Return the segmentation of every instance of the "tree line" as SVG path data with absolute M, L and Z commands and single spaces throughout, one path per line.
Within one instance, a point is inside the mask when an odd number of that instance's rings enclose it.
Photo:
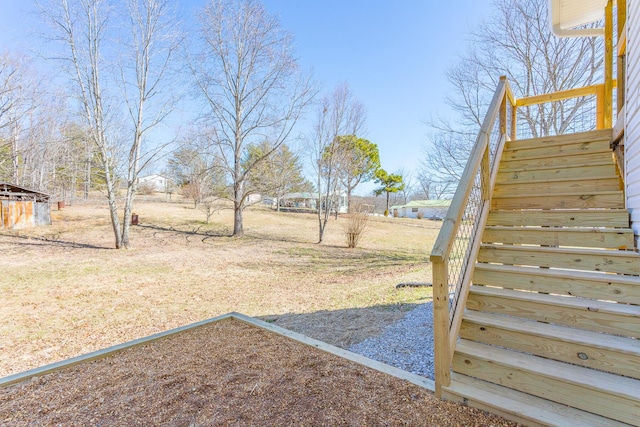
M 243 235 L 243 211 L 253 194 L 268 194 L 280 199 L 287 192 L 314 190 L 317 194 L 318 239 L 321 243 L 331 214 L 337 210 L 335 195 L 345 191 L 349 200 L 358 184 L 374 180 L 377 194 L 386 196 L 386 213 L 392 196 L 437 199 L 452 195 L 499 75 L 507 75 L 518 97 L 592 84 L 601 76 L 602 41 L 594 38 L 558 39 L 549 33 L 545 0 L 494 0 L 492 17 L 471 34 L 470 50 L 446 74 L 453 89 L 448 102 L 455 115 L 424 120 L 430 130 L 417 173 L 406 170 L 389 173 L 382 169 L 377 145 L 366 139 L 366 110 L 344 82 L 322 95 L 312 73 L 301 68 L 295 56 L 293 38 L 258 0 L 208 0 L 199 13 L 196 27 L 184 32 L 175 1 L 167 0 L 39 0 L 42 23 L 43 56 L 56 71 L 56 79 L 40 71 L 38 62 L 14 51 L 0 55 L 0 179 L 69 198 L 98 189 L 106 196 L 117 249 L 129 247 L 129 222 L 141 172 L 152 163 L 162 163 L 186 196 L 205 206 L 208 218 L 223 198 L 232 202 L 234 211 L 234 237 Z M 589 99 L 569 105 L 525 109 L 519 118 L 532 136 L 567 131 Z M 198 112 L 185 123 L 176 123 L 178 112 L 188 99 Z M 305 115 L 311 117 L 310 127 L 302 137 L 297 132 Z M 160 134 L 178 134 L 157 141 Z

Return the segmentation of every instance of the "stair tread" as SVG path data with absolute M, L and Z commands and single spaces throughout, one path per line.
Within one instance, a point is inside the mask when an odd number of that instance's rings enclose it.
M 511 149 L 514 146 L 544 146 L 553 144 L 558 145 L 578 142 L 611 140 L 611 129 L 605 129 L 603 130 L 596 130 L 581 132 L 560 135 L 537 137 L 530 138 L 516 139 L 509 141 L 507 148 Z
M 611 165 L 614 163 L 609 156 L 604 156 L 603 153 L 594 153 L 602 155 L 597 159 L 592 159 L 588 161 L 584 161 L 584 159 L 577 159 L 583 161 L 567 164 L 550 164 L 528 165 L 524 164 L 522 159 L 514 160 L 516 159 L 506 159 L 500 162 L 499 173 L 528 171 L 558 169 L 559 167 L 568 168 L 583 168 L 592 166 Z M 515 164 L 520 166 L 512 166 Z
M 559 153 L 539 154 L 535 154 L 530 156 L 526 156 L 514 158 L 508 158 L 507 156 L 511 153 L 516 153 L 526 151 L 531 151 L 536 150 L 547 147 L 538 146 L 536 147 L 517 148 L 511 149 L 505 149 L 503 153 L 503 157 L 505 162 L 511 161 L 515 161 L 545 159 L 557 157 Z M 581 152 L 571 152 L 565 154 L 567 155 L 574 156 L 578 156 L 586 154 L 597 154 L 599 153 L 610 154 L 611 150 L 607 147 L 608 148 L 594 148 L 590 150 L 586 150 Z M 572 145 L 579 145 L 575 143 L 573 144 L 556 144 L 555 147 L 561 146 Z M 552 148 L 551 146 L 548 148 Z
M 533 210 L 532 211 L 536 212 L 552 214 L 556 213 L 567 214 L 598 214 L 604 212 L 609 212 L 619 214 L 623 213 L 628 215 L 628 210 L 624 208 L 608 208 L 604 209 L 600 208 L 577 208 L 575 209 L 541 209 Z M 506 212 L 523 213 L 530 212 L 531 210 L 511 209 L 507 209 L 503 210 L 499 210 L 498 212 Z
M 551 226 L 590 227 L 599 226 L 604 223 L 609 227 L 629 228 L 629 212 L 625 209 L 583 209 L 564 209 L 544 210 L 540 209 L 534 210 L 510 209 L 490 210 L 486 225 L 521 226 Z
M 587 255 L 606 255 L 610 257 L 617 257 L 621 258 L 628 257 L 637 257 L 640 263 L 640 254 L 632 250 L 622 250 L 616 251 L 599 249 L 577 248 L 563 248 L 547 247 L 525 246 L 506 245 L 486 244 L 482 243 L 480 247 L 491 248 L 495 248 L 518 251 L 554 252 L 566 254 Z
M 588 234 L 593 233 L 597 234 L 599 233 L 622 234 L 634 234 L 633 229 L 629 228 L 619 228 L 597 227 L 578 227 L 580 226 L 572 227 L 559 227 L 537 226 L 538 225 L 530 226 L 514 226 L 492 225 L 487 225 L 486 229 L 523 232 L 532 231 L 544 231 L 566 233 L 581 233 Z
M 603 284 L 620 283 L 640 286 L 640 276 L 634 276 L 585 271 L 563 270 L 533 267 L 518 266 L 478 263 L 475 268 L 478 269 L 489 270 L 499 272 L 504 272 L 524 274 L 532 276 L 541 276 L 552 277 L 560 279 L 566 278 L 570 278 L 602 282 Z
M 499 187 L 506 186 L 514 186 L 520 184 L 543 184 L 548 183 L 571 182 L 581 182 L 588 183 L 589 181 L 606 180 L 616 180 L 620 178 L 616 175 L 612 174 L 610 175 L 606 175 L 594 176 L 587 178 L 580 177 L 572 178 L 564 178 L 530 179 L 516 179 L 504 180 L 497 184 Z
M 636 400 L 640 395 L 640 380 L 630 378 L 578 366 L 541 357 L 517 352 L 489 345 L 461 339 L 456 345 L 456 354 L 467 355 L 471 357 L 488 361 L 492 363 L 512 367 L 522 371 L 533 372 L 540 376 L 554 378 L 564 382 L 574 384 L 588 389 L 599 390 L 608 394 Z
M 548 400 L 492 383 L 453 372 L 451 376 L 451 385 L 442 389 L 448 392 L 469 399 L 472 406 L 478 401 L 483 403 L 481 409 L 493 409 L 499 411 L 501 415 L 507 417 L 511 415 L 515 416 L 517 421 L 527 421 L 552 426 L 583 425 L 602 426 L 629 426 L 629 425 Z
M 534 302 L 561 307 L 579 309 L 587 311 L 597 312 L 603 314 L 612 314 L 622 316 L 640 317 L 640 306 L 595 300 L 561 295 L 545 294 L 534 292 L 513 290 L 487 286 L 471 285 L 469 293 L 473 294 L 487 296 L 493 296 L 502 298 Z
M 577 344 L 582 344 L 590 347 L 606 349 L 640 357 L 640 341 L 634 339 L 606 334 L 585 330 L 572 328 L 529 320 L 515 317 L 483 312 L 469 310 L 464 314 L 464 319 L 476 323 L 529 334 L 552 339 L 556 339 Z
M 553 197 L 563 196 L 565 197 L 569 196 L 604 195 L 610 195 L 623 194 L 623 190 L 609 190 L 605 191 L 585 191 L 571 192 L 552 194 Z M 546 197 L 550 197 L 550 193 L 527 193 L 525 194 L 509 194 L 495 195 L 494 199 L 498 198 L 502 199 L 515 198 Z

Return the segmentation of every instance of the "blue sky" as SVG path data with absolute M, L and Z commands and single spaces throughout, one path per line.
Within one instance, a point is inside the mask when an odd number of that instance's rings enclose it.
M 268 10 L 280 17 L 282 26 L 294 35 L 299 58 L 303 66 L 313 68 L 317 79 L 323 83 L 323 92 L 331 91 L 339 82 L 347 81 L 353 93 L 365 106 L 368 113 L 367 138 L 379 146 L 382 165 L 387 171 L 396 171 L 402 168 L 413 170 L 417 167 L 428 130 L 423 120 L 430 115 L 447 114 L 448 108 L 444 101 L 449 87 L 445 75 L 446 71 L 466 49 L 469 31 L 491 12 L 490 0 L 450 0 L 446 2 L 422 0 L 263 0 Z M 28 0 L 0 0 L 0 49 L 28 49 L 31 44 L 27 38 L 38 18 L 33 13 L 34 3 Z M 182 0 L 181 4 L 187 17 L 202 4 L 203 0 Z M 369 191 L 366 185 L 360 192 Z

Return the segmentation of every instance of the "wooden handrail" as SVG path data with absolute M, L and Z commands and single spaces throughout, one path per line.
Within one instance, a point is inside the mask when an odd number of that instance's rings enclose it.
M 618 56 L 622 56 L 626 54 L 627 36 L 627 31 L 626 22 L 620 33 L 618 41 Z
M 515 131 L 514 124 L 507 130 L 507 103 L 515 110 L 515 98 L 512 93 L 506 78 L 502 76 L 486 115 L 444 221 L 430 257 L 432 263 L 434 314 L 434 336 L 435 346 L 434 353 L 436 388 L 436 396 L 441 397 L 442 393 L 441 388 L 450 384 L 450 368 L 456 340 L 462 320 L 462 316 L 471 282 L 472 273 L 480 246 L 481 232 L 484 227 L 490 206 L 493 188 L 497 174 L 497 166 L 507 139 L 507 131 L 514 135 Z M 454 312 L 450 313 L 449 303 L 450 297 L 449 257 L 465 211 L 477 175 L 480 170 L 482 179 L 481 188 L 482 193 L 480 211 L 476 222 L 475 233 L 469 240 L 467 265 L 462 266 L 462 271 L 458 272 L 462 279 L 457 298 L 457 303 L 453 308 Z M 491 163 L 490 142 L 492 130 L 498 117 L 501 137 Z M 515 119 L 515 113 L 510 117 Z
M 604 86 L 604 83 L 577 88 L 545 94 L 519 98 L 516 101 L 516 107 L 520 107 L 538 104 L 565 100 L 567 99 L 593 95 L 597 95 L 598 88 Z M 613 87 L 617 87 L 617 81 L 613 79 Z
M 442 260 L 444 256 L 450 252 L 460 220 L 464 213 L 463 209 L 473 186 L 473 178 L 477 172 L 489 139 L 493 124 L 499 112 L 500 102 L 504 96 L 507 88 L 507 83 L 506 79 L 501 79 L 488 110 L 466 166 L 459 183 L 446 216 L 443 222 L 440 232 L 432 250 L 430 258 L 432 262 L 435 260 Z
M 611 127 L 612 122 L 611 117 L 607 118 L 607 108 L 611 108 L 611 99 L 606 103 L 607 95 L 606 86 L 603 82 L 595 85 L 544 94 L 520 98 L 516 100 L 516 107 L 522 107 L 551 102 L 555 102 L 573 98 L 596 95 L 596 129 L 603 129 L 606 127 Z M 611 89 L 617 87 L 617 80 L 611 80 Z M 515 140 L 515 132 L 510 136 Z M 611 94 L 609 94 L 608 98 L 611 98 Z

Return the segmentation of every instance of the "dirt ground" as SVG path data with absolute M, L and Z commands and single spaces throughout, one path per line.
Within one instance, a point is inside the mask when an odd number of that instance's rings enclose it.
M 106 206 L 98 201 L 69 205 L 62 211 L 53 210 L 53 226 L 0 233 L 0 377 L 8 375 L 233 311 L 260 318 L 332 344 L 346 348 L 370 336 L 378 335 L 385 326 L 400 319 L 407 310 L 431 299 L 431 288 L 394 288 L 398 282 L 430 281 L 428 253 L 438 232 L 439 223 L 429 221 L 375 218 L 357 249 L 347 249 L 342 230 L 345 219 L 330 220 L 324 244 L 317 245 L 317 219 L 310 214 L 279 213 L 253 207 L 245 212 L 245 239 L 231 238 L 232 212 L 224 209 L 213 216 L 210 225 L 204 222 L 205 214 L 186 202 L 176 202 L 175 197 L 171 204 L 157 198 L 137 201 L 135 208 L 141 223 L 132 229 L 130 250 L 115 250 Z
M 98 425 L 121 426 L 166 425 L 177 426 L 509 426 L 516 425 L 477 410 L 436 399 L 432 393 L 415 385 L 234 319 L 227 319 L 117 353 L 109 357 L 29 380 L 0 390 L 0 424 L 7 426 L 40 425 Z

